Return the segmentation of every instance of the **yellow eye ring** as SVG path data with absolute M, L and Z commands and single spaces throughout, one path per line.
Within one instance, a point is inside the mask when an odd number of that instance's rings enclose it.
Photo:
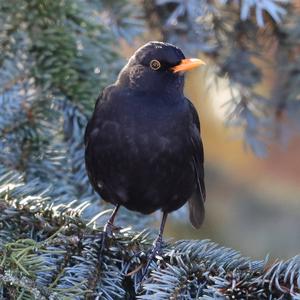
M 157 60 L 153 59 L 155 60 L 151 60 L 150 63 L 150 68 L 154 70 L 158 70 L 161 66 L 161 63 Z

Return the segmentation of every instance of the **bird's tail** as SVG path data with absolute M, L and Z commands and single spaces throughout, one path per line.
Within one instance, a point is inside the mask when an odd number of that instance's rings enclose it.
M 189 204 L 189 215 L 190 221 L 195 228 L 199 229 L 202 224 L 204 220 L 205 212 L 204 201 L 204 197 L 198 187 L 197 189 L 191 197 L 188 202 Z

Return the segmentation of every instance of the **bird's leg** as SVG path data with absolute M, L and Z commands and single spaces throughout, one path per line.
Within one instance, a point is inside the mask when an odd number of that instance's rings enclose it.
M 153 244 L 152 255 L 152 259 L 154 258 L 156 254 L 161 255 L 162 251 L 162 241 L 163 233 L 168 214 L 165 212 L 164 211 L 161 223 L 158 237 L 156 239 Z
M 106 240 L 108 236 L 112 236 L 113 228 L 114 224 L 114 220 L 118 211 L 121 205 L 117 204 L 114 209 L 110 217 L 106 223 L 103 230 L 103 234 L 101 243 L 100 254 L 101 254 L 105 246 Z
M 120 207 L 120 204 L 117 204 L 114 209 L 110 217 L 105 225 L 103 230 L 106 235 L 112 235 L 112 231 L 114 224 L 114 220 L 118 211 Z
M 156 255 L 161 255 L 162 251 L 162 245 L 163 239 L 162 241 L 163 233 L 168 214 L 165 212 L 163 212 L 163 215 L 161 223 L 158 237 L 156 239 L 153 244 L 153 249 L 152 247 L 151 253 L 148 259 L 147 264 L 144 270 L 141 280 L 142 281 L 146 274 L 151 263 L 154 259 Z

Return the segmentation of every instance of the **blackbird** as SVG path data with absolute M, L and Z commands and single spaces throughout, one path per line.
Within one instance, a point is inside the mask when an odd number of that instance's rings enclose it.
M 204 159 L 202 141 L 200 135 L 200 125 L 197 113 L 193 105 L 183 94 L 184 72 L 204 64 L 200 59 L 186 59 L 181 50 L 173 45 L 157 41 L 147 43 L 136 51 L 121 71 L 115 83 L 105 88 L 96 101 L 94 112 L 86 128 L 85 137 L 85 160 L 88 177 L 94 189 L 105 200 L 116 206 L 104 229 L 106 233 L 111 232 L 115 216 L 120 206 L 124 206 L 128 209 L 145 214 L 150 214 L 159 209 L 164 212 L 158 237 L 154 243 L 153 254 L 158 253 L 161 247 L 163 230 L 168 213 L 178 209 L 188 201 L 190 221 L 194 227 L 199 228 L 204 218 L 204 210 L 205 192 L 203 163 Z

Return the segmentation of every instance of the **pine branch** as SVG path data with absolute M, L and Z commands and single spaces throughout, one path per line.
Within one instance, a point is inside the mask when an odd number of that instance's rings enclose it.
M 129 1 L 116 1 L 112 4 L 104 1 L 64 1 L 60 3 L 39 0 L 29 1 L 17 0 L 11 3 L 0 2 L 0 24 L 3 30 L 0 34 L 0 104 L 1 108 L 0 125 L 1 149 L 0 162 L 10 169 L 23 172 L 26 180 L 38 179 L 41 188 L 56 186 L 51 191 L 51 196 L 60 198 L 61 203 L 71 198 L 95 203 L 98 198 L 89 186 L 83 162 L 83 134 L 87 122 L 87 118 L 101 89 L 115 79 L 120 68 L 122 60 L 115 46 L 116 39 L 120 38 L 118 26 L 122 26 L 128 39 L 132 39 L 143 30 L 141 15 L 142 11 Z M 113 26 L 107 20 L 114 20 Z M 121 13 L 118 20 L 117 13 Z
M 299 256 L 289 261 L 270 264 L 241 257 L 236 251 L 223 248 L 209 241 L 183 241 L 165 244 L 163 257 L 151 265 L 152 273 L 138 290 L 138 282 L 153 240 L 148 231 L 137 232 L 127 229 L 117 228 L 105 251 L 100 256 L 99 247 L 102 240 L 102 226 L 108 212 L 104 204 L 99 205 L 98 197 L 89 189 L 84 167 L 82 138 L 87 119 L 99 91 L 115 79 L 122 62 L 115 42 L 122 37 L 131 42 L 137 34 L 146 29 L 145 16 L 149 17 L 150 27 L 160 31 L 164 38 L 180 46 L 184 40 L 184 50 L 203 51 L 216 65 L 215 73 L 223 76 L 227 73 L 234 91 L 228 114 L 232 123 L 245 128 L 245 139 L 256 152 L 264 153 L 264 146 L 257 136 L 264 140 L 270 138 L 266 128 L 273 126 L 273 115 L 279 116 L 286 113 L 297 121 L 299 113 L 299 18 L 291 5 L 281 7 L 281 1 L 240 1 L 240 7 L 233 1 L 173 1 L 161 0 L 145 2 L 145 13 L 135 0 L 101 1 L 92 0 L 87 2 L 65 0 L 61 2 L 36 0 L 0 1 L 0 104 L 1 108 L 0 123 L 0 291 L 1 299 L 124 299 L 187 299 L 200 297 L 204 299 L 228 298 L 243 299 L 299 299 Z M 263 80 L 261 69 L 253 62 L 253 57 L 261 59 L 270 42 L 278 47 L 277 59 L 284 62 L 280 72 L 280 93 L 274 92 L 272 99 L 266 99 L 254 91 L 254 86 Z M 125 212 L 120 216 L 122 223 L 146 228 L 149 219 Z
M 191 299 L 202 297 L 206 299 L 285 299 L 287 297 L 300 298 L 300 257 L 295 257 L 291 260 L 272 263 L 266 261 L 255 261 L 241 256 L 237 251 L 222 247 L 208 240 L 198 241 L 180 241 L 173 243 L 164 243 L 163 256 L 150 266 L 151 272 L 140 287 L 138 284 L 153 240 L 145 231 L 137 233 L 128 229 L 116 228 L 113 237 L 109 238 L 107 247 L 102 254 L 100 250 L 103 228 L 93 226 L 81 217 L 83 206 L 70 203 L 69 205 L 55 204 L 55 199 L 49 199 L 45 193 L 36 194 L 33 186 L 24 184 L 16 174 L 7 174 L 1 177 L 0 189 L 1 193 L 0 220 L 0 294 L 4 299 L 12 297 L 20 299 L 94 299 L 98 297 L 104 299 Z

